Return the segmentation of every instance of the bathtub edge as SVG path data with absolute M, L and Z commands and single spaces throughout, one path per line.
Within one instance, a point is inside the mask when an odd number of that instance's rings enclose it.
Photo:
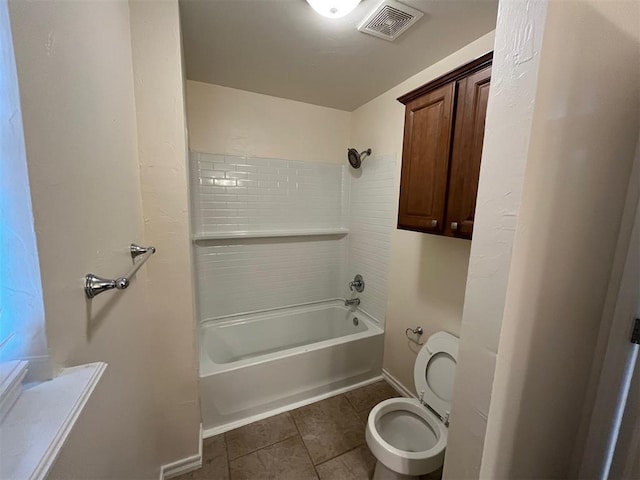
M 384 379 L 383 375 L 381 374 L 370 379 L 362 381 L 346 387 L 342 387 L 323 394 L 312 397 L 281 407 L 277 408 L 248 417 L 244 419 L 232 422 L 215 427 L 202 430 L 202 438 L 205 439 L 242 427 L 260 420 L 296 409 L 323 400 L 375 383 Z

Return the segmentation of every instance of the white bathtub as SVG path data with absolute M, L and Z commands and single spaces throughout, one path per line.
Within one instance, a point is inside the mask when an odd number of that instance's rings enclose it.
M 360 311 L 353 312 L 337 300 L 307 306 L 288 308 L 265 313 L 237 316 L 232 318 L 202 323 L 200 335 L 200 387 L 203 422 L 206 436 L 214 435 L 280 412 L 379 378 L 382 366 L 383 331 L 372 318 Z

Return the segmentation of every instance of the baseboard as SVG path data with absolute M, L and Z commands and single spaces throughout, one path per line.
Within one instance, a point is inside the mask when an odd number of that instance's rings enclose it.
M 385 369 L 382 370 L 382 375 L 385 380 L 399 393 L 405 397 L 410 398 L 416 398 L 416 396 L 408 389 L 396 378 L 392 375 Z
M 202 467 L 203 457 L 202 446 L 203 432 L 203 427 L 201 422 L 200 426 L 199 437 L 199 447 L 198 454 L 161 466 L 160 471 L 160 480 L 166 480 L 198 469 Z

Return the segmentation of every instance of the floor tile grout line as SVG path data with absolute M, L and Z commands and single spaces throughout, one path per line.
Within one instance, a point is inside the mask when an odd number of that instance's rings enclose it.
M 374 407 L 381 402 L 376 402 L 371 408 L 367 407 L 359 410 L 356 407 L 351 401 L 346 393 L 352 393 L 357 391 L 379 383 L 384 383 L 393 389 L 384 379 L 378 382 L 368 385 L 363 386 L 358 389 L 347 392 L 343 394 L 349 404 L 353 409 L 359 417 L 360 414 L 368 409 L 370 410 Z M 389 398 L 394 398 L 393 396 Z M 364 423 L 366 424 L 366 420 Z M 394 389 L 395 394 L 396 393 Z
M 329 398 L 336 398 L 342 396 L 346 398 L 344 399 L 348 402 L 347 403 L 356 414 L 356 419 L 360 420 L 357 413 L 349 401 L 345 394 L 339 394 Z M 342 454 L 339 454 L 327 460 L 323 460 L 322 462 L 318 463 L 319 466 L 319 464 L 334 458 Z M 293 419 L 297 429 L 299 430 L 297 423 L 295 422 L 295 418 L 292 414 Z M 310 457 L 311 457 L 311 455 L 307 448 L 305 443 L 305 449 L 306 447 Z M 301 438 L 303 439 L 303 444 L 304 442 L 304 438 L 302 438 L 302 434 L 300 433 Z M 312 464 L 313 462 L 315 466 L 315 464 L 312 458 Z M 315 403 L 319 403 L 321 402 L 317 402 Z M 310 404 L 313 405 L 315 404 Z M 342 452 L 345 453 L 347 452 Z
M 251 451 L 243 454 L 239 456 L 232 459 L 229 457 L 228 450 L 227 451 L 228 460 L 229 462 L 237 460 L 251 454 L 272 446 L 299 435 L 296 428 L 296 433 L 280 439 L 271 443 L 265 445 Z
M 229 479 L 231 480 L 231 472 L 229 456 L 229 451 L 226 433 L 222 433 L 223 439 L 223 441 L 225 446 L 225 450 L 227 462 L 227 474 Z
M 295 427 L 299 437 L 306 452 L 313 469 L 315 473 L 317 478 L 320 479 L 317 469 L 310 452 L 299 429 L 298 425 L 295 419 L 294 415 L 290 415 Z
M 299 432 L 303 442 L 303 444 L 307 450 L 309 456 L 314 467 L 314 468 L 318 465 L 320 465 L 334 459 L 366 444 L 366 441 L 359 444 L 348 450 L 335 455 L 316 464 L 313 460 L 301 433 Z M 335 398 L 341 396 L 345 397 L 345 399 L 355 415 L 357 420 L 361 423 L 363 423 L 354 407 L 348 399 L 345 394 L 339 394 L 329 398 Z M 300 431 L 293 415 L 291 415 L 293 420 L 297 430 Z M 315 403 L 320 403 L 319 401 Z M 366 427 L 366 423 L 364 426 Z
M 356 413 L 357 414 L 358 412 L 354 405 L 352 403 L 349 399 L 347 395 L 345 394 L 343 394 L 346 399 L 348 403 L 351 407 Z
M 347 396 L 348 395 L 343 394 L 346 400 L 348 405 L 350 406 L 352 410 L 359 422 L 364 424 L 365 428 L 366 426 L 366 422 L 362 420 L 359 414 L 360 414 L 360 411 L 357 410 L 351 402 Z
M 332 457 L 328 459 L 324 460 L 316 465 L 313 466 L 316 467 L 320 466 L 341 456 L 351 452 L 355 450 L 364 446 L 368 448 L 366 441 L 350 449 Z

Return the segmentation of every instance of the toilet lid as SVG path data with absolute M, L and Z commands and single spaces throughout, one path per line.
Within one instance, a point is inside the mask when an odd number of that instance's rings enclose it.
M 422 397 L 422 403 L 428 405 L 444 419 L 449 412 L 453 391 L 453 386 L 459 341 L 457 337 L 446 332 L 437 332 L 430 337 L 420 351 L 415 362 L 414 373 L 415 386 L 419 398 Z

